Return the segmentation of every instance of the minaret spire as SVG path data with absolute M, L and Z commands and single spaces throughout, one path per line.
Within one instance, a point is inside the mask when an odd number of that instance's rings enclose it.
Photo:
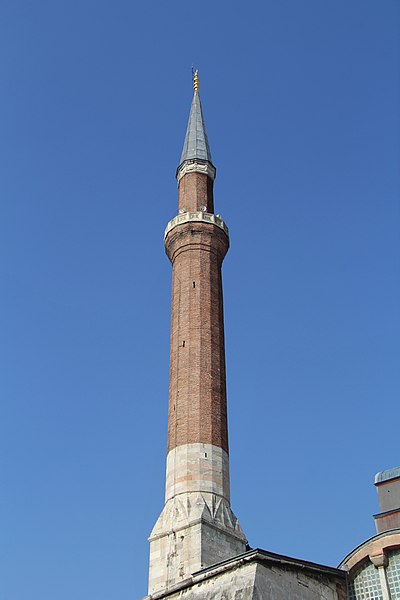
M 165 506 L 150 536 L 149 595 L 169 589 L 195 572 L 244 552 L 246 547 L 246 539 L 230 506 L 230 493 L 223 310 L 221 266 L 229 246 L 228 228 L 219 216 L 214 215 L 213 190 L 215 170 L 213 166 L 200 102 L 198 72 L 193 77 L 194 93 L 181 161 L 177 171 L 178 187 L 178 215 L 168 223 L 165 233 L 165 250 L 172 264 L 172 293 L 167 465 Z
M 214 213 L 213 185 L 216 174 L 216 170 L 212 160 L 199 93 L 199 82 L 198 69 L 193 73 L 193 86 L 194 90 L 187 129 L 180 161 L 176 174 L 178 182 L 178 212 L 190 212 L 201 211 L 209 213 Z
M 200 85 L 199 80 L 198 69 L 193 73 L 193 87 L 194 91 L 188 125 L 179 167 L 180 169 L 185 161 L 196 161 L 212 163 L 211 153 L 208 141 L 203 114 L 202 109 L 199 92 Z

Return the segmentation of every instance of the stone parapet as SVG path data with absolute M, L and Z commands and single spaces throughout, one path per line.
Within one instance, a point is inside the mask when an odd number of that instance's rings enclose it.
M 184 223 L 193 222 L 211 223 L 222 229 L 229 238 L 229 231 L 227 226 L 224 222 L 220 216 L 200 211 L 198 212 L 184 212 L 179 214 L 170 221 L 167 225 L 164 235 L 164 239 L 166 238 L 169 232 L 177 226 Z
M 213 182 L 216 176 L 216 170 L 214 166 L 208 161 L 202 161 L 193 159 L 195 160 L 185 160 L 178 168 L 176 173 L 176 177 L 178 182 L 187 174 L 195 172 L 207 175 Z

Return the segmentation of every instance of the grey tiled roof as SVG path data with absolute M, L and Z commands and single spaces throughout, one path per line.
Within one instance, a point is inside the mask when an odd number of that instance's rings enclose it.
M 198 91 L 195 90 L 191 107 L 188 125 L 182 153 L 181 157 L 180 164 L 187 160 L 191 160 L 198 159 L 212 163 L 211 153 L 206 132 L 200 99 Z

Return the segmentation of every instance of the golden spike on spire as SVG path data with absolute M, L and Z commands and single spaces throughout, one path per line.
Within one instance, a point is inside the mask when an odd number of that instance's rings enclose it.
M 198 71 L 197 68 L 193 75 L 193 87 L 194 91 L 198 91 L 200 86 L 199 81 Z

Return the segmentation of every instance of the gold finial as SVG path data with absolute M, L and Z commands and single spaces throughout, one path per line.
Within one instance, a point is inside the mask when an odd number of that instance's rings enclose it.
M 193 74 L 193 87 L 194 91 L 198 91 L 200 86 L 199 81 L 198 70 L 196 69 Z

